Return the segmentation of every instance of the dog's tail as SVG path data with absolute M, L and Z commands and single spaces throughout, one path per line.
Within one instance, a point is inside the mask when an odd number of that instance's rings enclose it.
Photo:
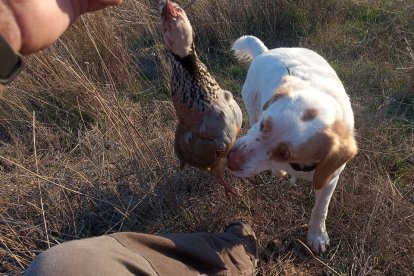
M 239 61 L 244 62 L 250 62 L 257 56 L 268 50 L 268 49 L 261 40 L 254 36 L 243 36 L 239 38 L 233 43 L 232 49 L 234 52 L 234 54 Z

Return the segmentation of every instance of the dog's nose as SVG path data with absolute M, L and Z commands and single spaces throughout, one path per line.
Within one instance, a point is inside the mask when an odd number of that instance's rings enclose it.
M 245 161 L 245 159 L 242 152 L 237 148 L 239 147 L 233 147 L 228 154 L 227 159 L 227 164 L 228 168 L 232 171 L 240 171 Z

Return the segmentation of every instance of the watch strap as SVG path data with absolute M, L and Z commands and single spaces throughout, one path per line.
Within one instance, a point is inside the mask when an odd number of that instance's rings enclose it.
M 10 82 L 18 75 L 21 70 L 23 66 L 23 59 L 21 55 L 14 52 L 9 45 L 5 39 L 0 35 L 0 84 L 6 84 Z

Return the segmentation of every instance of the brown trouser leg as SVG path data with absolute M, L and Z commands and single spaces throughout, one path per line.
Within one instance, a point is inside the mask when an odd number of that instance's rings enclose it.
M 202 274 L 213 275 L 254 275 L 254 257 L 246 251 L 239 237 L 229 233 L 210 234 L 205 233 L 152 235 L 124 232 L 105 236 L 67 242 L 53 247 L 40 254 L 28 268 L 25 275 L 56 275 L 60 276 L 71 275 L 198 275 Z

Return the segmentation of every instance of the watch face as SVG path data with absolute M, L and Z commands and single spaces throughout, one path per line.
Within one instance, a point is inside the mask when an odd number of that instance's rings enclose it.
M 0 67 L 0 84 L 6 84 L 11 82 L 21 71 L 23 67 L 23 60 L 21 56 L 13 53 L 14 57 L 4 58 L 3 54 L 0 50 L 0 58 L 1 62 Z
M 6 84 L 13 80 L 17 76 L 21 70 L 23 65 L 23 61 L 21 56 L 13 51 L 8 44 L 0 34 L 0 84 Z

